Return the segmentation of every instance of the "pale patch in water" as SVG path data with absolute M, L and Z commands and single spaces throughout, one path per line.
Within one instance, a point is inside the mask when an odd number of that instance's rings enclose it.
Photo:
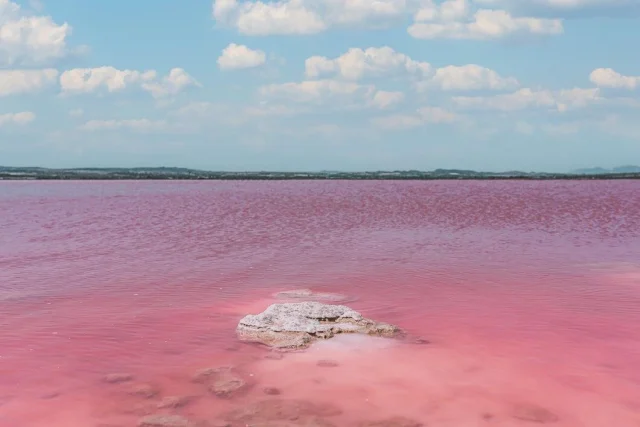
M 329 356 L 335 353 L 359 353 L 388 348 L 400 344 L 397 340 L 359 334 L 340 334 L 330 339 L 317 341 L 309 348 L 308 353 L 316 355 L 325 355 Z

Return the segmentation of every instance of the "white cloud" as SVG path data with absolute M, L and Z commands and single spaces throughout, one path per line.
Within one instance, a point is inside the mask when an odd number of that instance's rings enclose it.
M 42 64 L 65 56 L 68 52 L 66 41 L 72 30 L 68 23 L 57 24 L 48 16 L 37 16 L 26 13 L 19 5 L 8 0 L 0 0 L 0 64 L 13 65 L 18 63 L 33 64 Z
M 426 0 L 426 4 L 414 14 L 415 23 L 408 28 L 408 33 L 415 38 L 424 39 L 444 38 L 459 39 L 496 39 L 515 34 L 554 35 L 564 33 L 563 24 L 561 19 L 547 19 L 528 17 L 515 17 L 505 10 L 482 9 L 472 12 L 467 0 L 447 0 L 439 5 L 430 0 Z
M 42 89 L 45 87 L 56 83 L 58 71 L 54 69 L 43 69 L 41 70 L 0 70 L 0 96 L 6 96 L 16 94 L 34 92 Z
M 305 73 L 308 78 L 315 78 L 327 75 L 336 75 L 348 80 L 358 80 L 364 77 L 373 77 L 403 75 L 415 75 L 421 77 L 427 75 L 431 69 L 430 64 L 414 60 L 404 54 L 398 52 L 387 46 L 378 48 L 372 47 L 366 49 L 352 48 L 342 55 L 334 59 L 321 56 L 312 56 L 305 61 Z
M 406 12 L 412 0 L 323 0 L 325 14 L 330 24 L 343 24 L 347 25 L 356 24 L 374 24 L 384 23 L 399 17 L 403 16 Z M 317 4 L 318 0 L 312 3 L 311 0 L 307 0 L 309 4 Z
M 263 102 L 258 105 L 240 105 L 220 104 L 208 102 L 191 102 L 176 109 L 169 113 L 172 117 L 171 124 L 175 127 L 175 123 L 179 123 L 192 129 L 223 125 L 226 126 L 240 126 L 252 121 L 258 120 L 262 118 L 270 119 L 274 117 L 280 117 L 291 116 L 308 111 L 299 105 L 291 106 L 275 104 L 271 104 L 267 102 Z
M 416 12 L 414 17 L 415 21 L 420 22 L 432 21 L 453 22 L 465 19 L 470 14 L 470 7 L 466 0 L 448 0 L 436 5 L 434 0 L 424 0 L 420 9 Z
M 155 79 L 156 75 L 156 71 L 149 71 L 141 72 L 133 70 L 119 70 L 110 66 L 104 66 L 95 68 L 78 68 L 64 71 L 60 77 L 61 90 L 65 93 L 91 93 L 101 89 L 105 89 L 109 92 L 114 92 L 122 90 L 131 85 Z
M 263 65 L 266 61 L 266 55 L 263 51 L 251 49 L 244 45 L 239 45 L 231 42 L 222 52 L 222 55 L 218 58 L 217 63 L 220 69 L 225 70 L 229 70 L 253 68 Z
M 134 70 L 119 70 L 110 66 L 104 66 L 96 68 L 80 68 L 64 71 L 60 77 L 60 84 L 63 93 L 68 94 L 91 93 L 102 90 L 113 92 L 121 91 L 131 86 L 138 85 L 157 98 L 178 93 L 187 86 L 199 84 L 181 68 L 173 68 L 169 74 L 160 80 L 157 79 L 157 71 L 151 70 L 142 72 Z
M 381 109 L 386 109 L 402 101 L 404 96 L 401 92 L 379 91 L 372 85 L 362 85 L 354 82 L 326 79 L 324 80 L 308 80 L 300 82 L 293 82 L 267 85 L 260 88 L 259 92 L 264 98 L 279 101 L 286 101 L 304 104 L 332 106 L 342 109 L 347 109 L 369 107 Z
M 20 112 L 18 113 L 10 113 L 0 114 L 0 127 L 10 124 L 21 125 L 25 125 L 35 120 L 36 116 L 33 112 Z
M 153 80 L 151 81 L 145 80 L 142 84 L 142 88 L 150 93 L 155 98 L 159 98 L 177 94 L 187 87 L 192 86 L 200 87 L 202 85 L 191 76 L 182 68 L 174 68 L 160 81 Z
M 600 68 L 593 71 L 590 75 L 590 81 L 599 87 L 606 88 L 615 88 L 634 89 L 640 86 L 640 76 L 625 76 L 610 68 Z
M 383 117 L 379 117 L 372 119 L 372 123 L 377 127 L 390 130 L 407 129 L 423 126 L 429 124 L 449 124 L 458 121 L 459 117 L 455 114 L 443 108 L 428 106 L 419 108 L 414 114 L 399 114 Z
M 489 89 L 493 90 L 514 89 L 520 85 L 515 78 L 500 76 L 496 71 L 474 64 L 469 64 L 461 66 L 446 66 L 433 71 L 431 65 L 427 62 L 415 60 L 404 54 L 396 51 L 389 47 L 385 46 L 380 48 L 372 47 L 366 49 L 352 48 L 342 55 L 332 59 L 322 56 L 311 56 L 305 62 L 305 76 L 311 79 L 329 76 L 354 81 L 369 77 L 409 77 L 415 80 L 418 88 L 422 90 L 434 87 L 444 90 L 474 90 Z
M 637 0 L 475 0 L 475 3 L 489 6 L 512 7 L 524 6 L 527 7 L 542 7 L 556 12 L 569 11 L 601 7 L 613 9 L 638 8 Z
M 126 129 L 142 133 L 149 133 L 153 132 L 166 131 L 168 128 L 167 122 L 161 120 L 157 121 L 146 119 L 129 119 L 127 120 L 92 120 L 88 121 L 79 127 L 81 130 L 88 131 L 108 131 Z
M 383 24 L 400 17 L 407 12 L 408 0 L 297 0 L 259 1 L 213 0 L 213 17 L 217 22 L 234 27 L 241 33 L 249 35 L 260 36 L 275 34 L 314 34 L 324 31 L 333 26 L 376 25 Z
M 347 82 L 335 80 L 310 80 L 306 81 L 267 85 L 260 88 L 260 94 L 267 97 L 280 98 L 302 103 L 312 103 L 325 101 L 336 98 L 369 97 L 373 94 L 374 90 L 373 86 L 366 86 L 351 82 Z
M 212 117 L 215 115 L 222 113 L 226 110 L 225 106 L 208 102 L 191 102 L 179 108 L 171 113 L 176 116 L 183 118 L 203 118 Z
M 307 8 L 301 0 L 294 0 L 270 2 L 240 2 L 236 0 L 213 0 L 213 15 L 218 22 L 236 27 L 240 33 L 251 35 L 289 34 L 312 34 L 320 32 L 326 29 L 327 25 L 317 13 Z
M 486 97 L 452 97 L 455 104 L 462 108 L 469 109 L 489 109 L 503 111 L 516 111 L 531 108 L 544 108 L 553 109 L 562 112 L 572 108 L 583 107 L 601 100 L 599 89 L 589 89 L 577 88 L 557 91 L 543 90 L 533 90 L 529 88 L 524 88 L 512 93 Z
M 243 109 L 243 111 L 247 116 L 262 117 L 287 116 L 294 115 L 300 112 L 300 109 L 282 105 L 274 105 L 265 104 L 258 106 L 250 106 Z
M 399 24 L 413 13 L 415 23 L 407 30 L 414 38 L 449 38 L 492 39 L 520 33 L 528 34 L 547 35 L 559 34 L 563 32 L 562 20 L 530 17 L 514 16 L 505 10 L 497 10 L 491 6 L 499 5 L 500 1 L 484 0 L 471 3 L 467 0 L 446 0 L 438 3 L 434 0 L 276 0 L 272 1 L 256 0 L 214 0 L 213 5 L 213 17 L 219 24 L 233 27 L 243 34 L 257 36 L 275 35 L 303 35 L 320 33 L 334 27 L 355 28 L 353 27 L 384 28 L 394 23 Z M 490 9 L 477 9 L 478 4 L 488 5 Z
M 448 66 L 437 69 L 431 80 L 425 86 L 435 86 L 443 90 L 476 90 L 489 89 L 494 90 L 513 89 L 519 86 L 517 79 L 510 77 L 502 77 L 496 71 L 474 64 L 470 64 L 462 66 Z
M 401 92 L 395 91 L 380 91 L 382 90 L 376 92 L 374 96 L 370 103 L 373 107 L 381 109 L 386 109 L 394 106 L 398 104 L 403 101 L 405 95 Z

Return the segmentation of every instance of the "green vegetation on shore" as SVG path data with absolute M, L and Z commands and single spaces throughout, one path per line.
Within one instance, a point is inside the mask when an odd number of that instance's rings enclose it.
M 566 179 L 570 180 L 599 179 L 640 179 L 640 171 L 619 171 L 588 173 L 547 173 L 514 171 L 504 172 L 479 172 L 470 170 L 438 169 L 431 171 L 419 171 L 415 170 L 401 171 L 339 172 L 326 171 L 316 172 L 230 172 L 197 170 L 184 168 L 162 167 L 140 168 L 86 168 L 56 169 L 32 167 L 0 167 L 0 180 L 445 180 L 462 180 L 466 179 L 481 180 L 511 179 L 532 180 L 541 180 Z

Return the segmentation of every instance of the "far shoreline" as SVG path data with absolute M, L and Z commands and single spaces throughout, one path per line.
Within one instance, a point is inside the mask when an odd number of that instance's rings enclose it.
M 155 180 L 160 181 L 310 181 L 324 180 L 339 181 L 388 181 L 483 180 L 520 180 L 533 181 L 566 180 L 633 180 L 640 179 L 640 171 L 585 173 L 559 173 L 514 171 L 502 172 L 480 172 L 471 170 L 449 169 L 438 169 L 431 171 L 408 170 L 402 171 L 373 171 L 351 172 L 328 171 L 314 172 L 246 171 L 241 172 L 211 171 L 171 167 L 107 168 L 85 168 L 57 169 L 34 167 L 0 167 L 0 180 L 15 181 L 120 181 L 128 180 L 143 181 Z
M 204 178 L 170 177 L 149 176 L 143 177 L 99 177 L 95 176 L 79 177 L 75 176 L 69 177 L 6 177 L 0 176 L 0 181 L 13 182 L 85 182 L 98 181 L 102 182 L 111 181 L 162 181 L 183 182 L 206 181 L 236 181 L 240 182 L 255 181 L 368 181 L 449 181 L 609 181 L 640 180 L 640 173 L 632 176 L 559 176 L 531 177 L 524 176 L 502 177 L 426 177 L 422 178 L 412 177 L 380 177 L 350 178 L 298 177 L 294 178 L 284 177 L 226 177 Z

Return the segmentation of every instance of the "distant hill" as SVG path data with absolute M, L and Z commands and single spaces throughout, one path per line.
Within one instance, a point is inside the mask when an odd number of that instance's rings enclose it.
M 601 168 L 583 169 L 569 173 L 552 173 L 515 171 L 497 172 L 487 172 L 459 169 L 438 169 L 431 171 L 412 170 L 344 172 L 335 171 L 307 172 L 250 171 L 240 172 L 209 171 L 175 167 L 98 168 L 77 168 L 55 169 L 36 167 L 0 167 L 0 180 L 141 180 L 145 179 L 156 180 L 283 180 L 297 179 L 308 180 L 312 179 L 355 180 L 385 180 L 482 179 L 528 179 L 532 180 L 565 179 L 640 179 L 640 166 L 624 166 L 608 170 Z
M 617 167 L 611 169 L 607 169 L 599 167 L 578 169 L 571 172 L 571 173 L 576 174 L 584 174 L 588 175 L 603 174 L 631 173 L 640 173 L 640 166 L 630 165 L 623 166 Z

